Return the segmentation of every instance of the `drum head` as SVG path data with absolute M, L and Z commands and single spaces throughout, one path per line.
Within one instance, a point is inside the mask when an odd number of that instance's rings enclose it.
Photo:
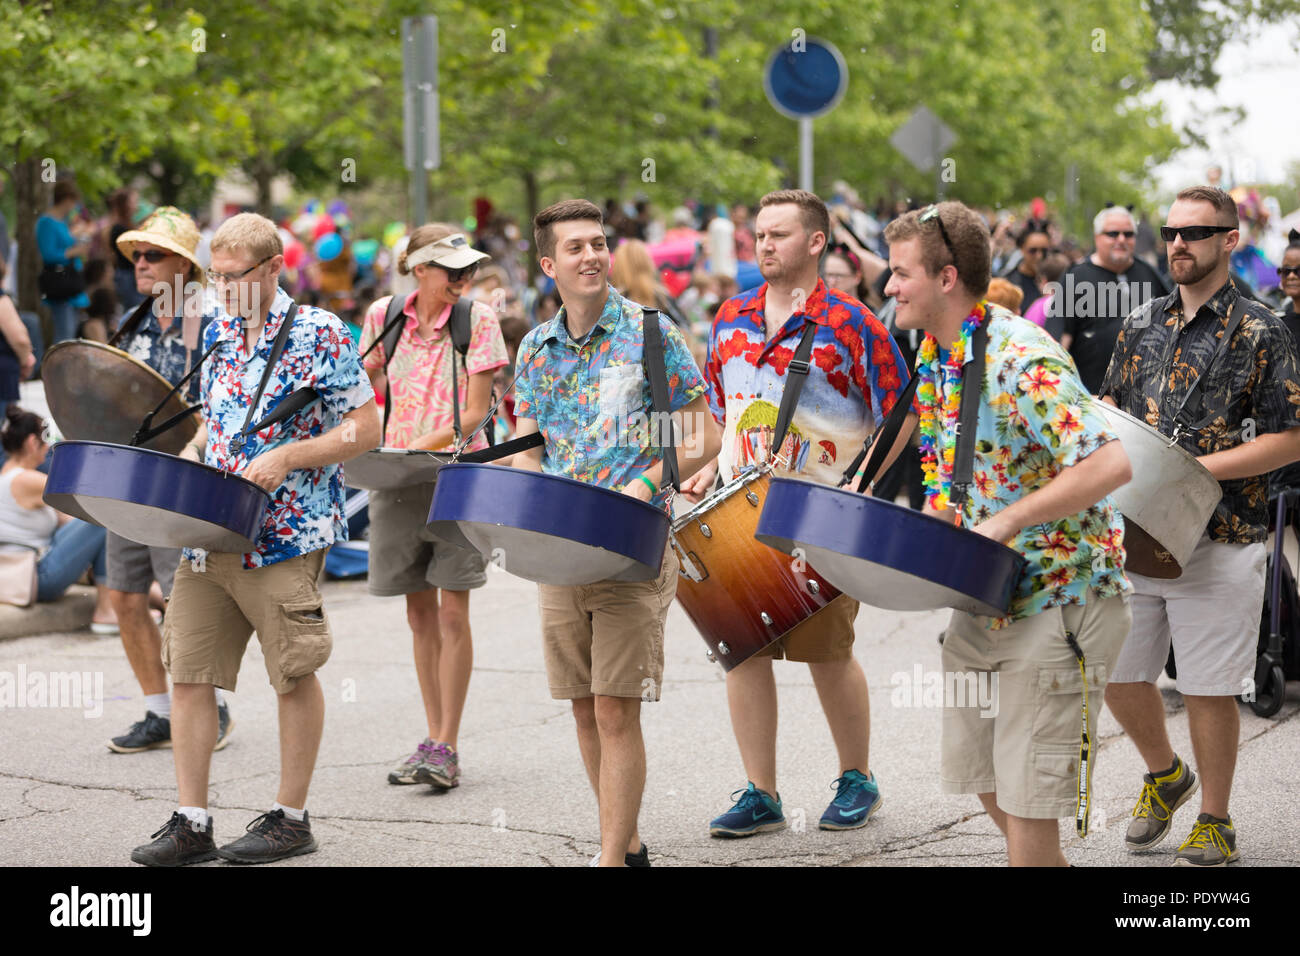
M 101 343 L 79 339 L 59 343 L 50 348 L 42 360 L 41 375 L 51 415 L 63 438 L 128 445 L 145 417 L 157 407 L 172 387 L 161 375 L 123 351 Z M 198 431 L 198 415 L 193 414 L 165 432 L 140 446 L 172 454 L 178 454 Z M 179 395 L 173 395 L 154 417 L 153 424 L 158 426 L 189 407 Z
M 948 607 L 979 615 L 1004 616 L 1026 561 L 1016 551 L 970 531 L 890 502 L 797 479 L 773 478 L 755 537 L 788 554 L 798 548 L 809 563 L 834 586 L 858 600 L 883 609 L 911 611 Z
M 540 583 L 561 586 L 586 585 L 606 580 L 648 581 L 660 573 L 670 520 L 666 511 L 627 495 L 562 477 L 489 464 L 458 463 L 445 465 L 440 471 L 429 515 L 428 531 L 445 541 L 480 552 L 491 563 L 511 574 Z
M 270 498 L 263 489 L 242 477 L 191 461 L 145 449 L 94 442 L 62 442 L 54 446 L 44 500 L 54 508 L 103 527 L 130 540 L 151 546 L 201 548 L 209 551 L 243 553 L 254 551 Z
M 344 463 L 344 474 L 346 486 L 373 491 L 388 491 L 422 484 L 434 481 L 439 469 L 451 460 L 451 452 L 442 453 L 394 448 L 376 448 Z

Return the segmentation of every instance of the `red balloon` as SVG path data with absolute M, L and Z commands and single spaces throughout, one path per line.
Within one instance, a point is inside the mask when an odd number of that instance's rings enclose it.
M 300 243 L 295 241 L 286 245 L 283 253 L 284 259 L 284 266 L 287 268 L 297 268 L 302 265 L 305 255 L 305 247 Z
M 326 214 L 322 214 L 317 220 L 312 232 L 312 239 L 315 240 L 326 234 L 337 231 L 333 218 Z
M 1043 198 L 1039 197 L 1035 197 L 1032 201 L 1031 206 L 1032 216 L 1037 219 L 1041 220 L 1046 218 L 1047 207 Z

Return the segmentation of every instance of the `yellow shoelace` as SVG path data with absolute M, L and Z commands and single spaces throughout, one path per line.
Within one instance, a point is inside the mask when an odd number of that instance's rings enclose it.
M 1155 816 L 1157 820 L 1167 820 L 1171 812 L 1167 804 L 1160 798 L 1158 785 L 1146 783 L 1132 814 L 1135 817 Z M 1156 813 L 1152 804 L 1153 799 L 1164 811 L 1163 817 Z
M 1219 824 L 1208 822 L 1197 822 L 1189 836 L 1180 847 L 1179 851 L 1190 848 L 1204 849 L 1212 845 L 1226 857 L 1231 855 L 1232 851 L 1219 829 Z

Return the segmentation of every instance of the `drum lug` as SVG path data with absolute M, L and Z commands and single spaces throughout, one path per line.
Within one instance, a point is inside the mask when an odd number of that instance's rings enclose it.
M 762 621 L 765 625 L 770 627 L 773 623 L 771 616 L 765 611 L 760 612 L 760 617 Z
M 712 648 L 706 648 L 706 657 L 710 663 L 717 663 L 717 659 Z
M 730 649 L 726 642 L 720 642 L 718 645 L 718 652 L 724 656 L 729 655 Z
M 818 581 L 814 579 L 809 579 L 807 582 L 807 587 L 810 593 L 817 595 L 820 591 L 820 585 Z
M 711 538 L 712 534 L 711 530 L 707 524 L 703 522 L 700 523 L 700 528 L 702 535 L 706 538 Z
M 750 490 L 746 495 L 746 500 L 753 506 L 757 507 L 759 504 L 759 499 L 757 494 Z

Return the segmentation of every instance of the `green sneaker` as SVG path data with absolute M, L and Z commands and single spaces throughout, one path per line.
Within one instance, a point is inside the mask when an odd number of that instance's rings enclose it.
M 1157 777 L 1149 773 L 1144 774 L 1144 786 L 1133 812 L 1126 836 L 1126 844 L 1131 851 L 1140 852 L 1154 849 L 1170 832 L 1174 812 L 1191 798 L 1199 786 L 1199 778 L 1181 758 L 1176 758 L 1176 769 L 1169 774 Z
M 1190 835 L 1180 847 L 1174 861 L 1173 866 L 1224 866 L 1240 858 L 1235 846 L 1235 830 L 1230 820 L 1222 821 L 1202 812 L 1198 817 Z

